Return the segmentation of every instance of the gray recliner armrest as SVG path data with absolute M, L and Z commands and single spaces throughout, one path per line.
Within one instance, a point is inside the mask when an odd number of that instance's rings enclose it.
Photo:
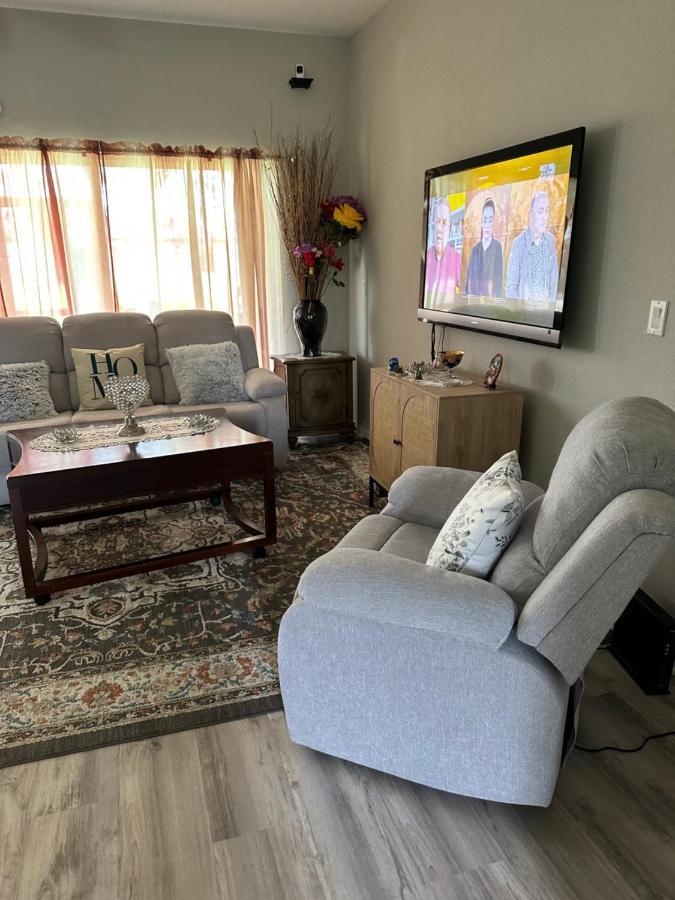
M 245 391 L 252 400 L 282 396 L 287 393 L 287 389 L 286 382 L 267 369 L 258 367 L 250 369 L 245 373 Z
M 433 466 L 415 466 L 408 469 L 397 478 L 390 488 L 387 505 L 381 513 L 392 516 L 407 522 L 412 522 L 439 529 L 443 526 L 449 514 L 483 473 L 452 468 L 444 468 Z
M 483 473 L 447 467 L 423 466 L 416 466 L 408 469 L 393 483 L 389 492 L 388 503 L 381 513 L 406 521 L 440 529 L 452 511 Z M 525 506 L 543 493 L 543 489 L 534 483 L 522 481 L 521 486 L 525 500 Z
M 502 589 L 489 582 L 376 551 L 351 548 L 336 548 L 312 563 L 303 574 L 298 585 L 296 603 L 306 603 L 325 610 L 404 628 L 408 628 L 484 645 L 496 650 L 505 641 L 512 629 L 516 613 L 514 602 Z

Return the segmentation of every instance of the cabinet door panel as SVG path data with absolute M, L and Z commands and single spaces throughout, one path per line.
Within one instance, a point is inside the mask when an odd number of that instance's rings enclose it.
M 437 402 L 431 397 L 404 389 L 401 398 L 401 473 L 411 466 L 436 464 Z
M 298 372 L 298 401 L 296 406 L 297 424 L 301 426 L 324 426 L 344 422 L 347 417 L 346 405 L 345 370 L 343 365 L 310 365 Z
M 400 472 L 400 444 L 394 442 L 400 440 L 400 385 L 386 378 L 381 380 L 375 380 L 371 386 L 371 431 L 370 454 L 370 470 L 372 477 L 387 490 Z

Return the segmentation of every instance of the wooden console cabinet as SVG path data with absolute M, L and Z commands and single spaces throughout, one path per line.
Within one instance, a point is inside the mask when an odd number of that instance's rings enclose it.
M 370 482 L 371 506 L 374 484 L 387 491 L 398 476 L 409 467 L 419 465 L 433 465 L 483 471 L 507 451 L 519 449 L 523 401 L 523 394 L 504 385 L 491 392 L 483 386 L 483 376 L 461 373 L 465 377 L 474 379 L 474 383 L 468 386 L 442 387 L 424 385 L 390 374 L 383 368 L 373 368 L 371 372 L 370 415 Z
M 353 442 L 355 431 L 353 414 L 353 369 L 354 357 L 346 353 L 304 358 L 296 355 L 272 355 L 275 374 L 286 381 L 288 389 L 289 443 L 291 450 L 295 447 L 299 436 L 339 434 Z

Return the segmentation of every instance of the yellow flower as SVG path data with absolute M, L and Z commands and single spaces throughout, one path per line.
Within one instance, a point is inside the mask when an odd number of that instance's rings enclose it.
M 336 207 L 333 214 L 334 219 L 342 226 L 349 229 L 354 229 L 359 232 L 362 227 L 363 216 L 347 202 Z

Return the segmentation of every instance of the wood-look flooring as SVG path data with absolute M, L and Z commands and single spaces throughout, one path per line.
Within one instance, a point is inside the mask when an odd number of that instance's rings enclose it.
M 398 898 L 482 900 L 525 898 L 536 900 L 675 898 L 675 738 L 650 742 L 640 754 L 586 754 L 575 751 L 563 771 L 552 807 L 545 810 L 482 802 L 421 787 L 293 745 L 288 737 L 282 712 L 0 770 L 0 899 L 56 898 L 177 900 L 311 898 Z M 647 733 L 675 728 L 675 702 L 672 697 L 645 697 L 607 652 L 597 653 L 588 672 L 580 739 L 591 746 L 611 742 L 634 745 Z

